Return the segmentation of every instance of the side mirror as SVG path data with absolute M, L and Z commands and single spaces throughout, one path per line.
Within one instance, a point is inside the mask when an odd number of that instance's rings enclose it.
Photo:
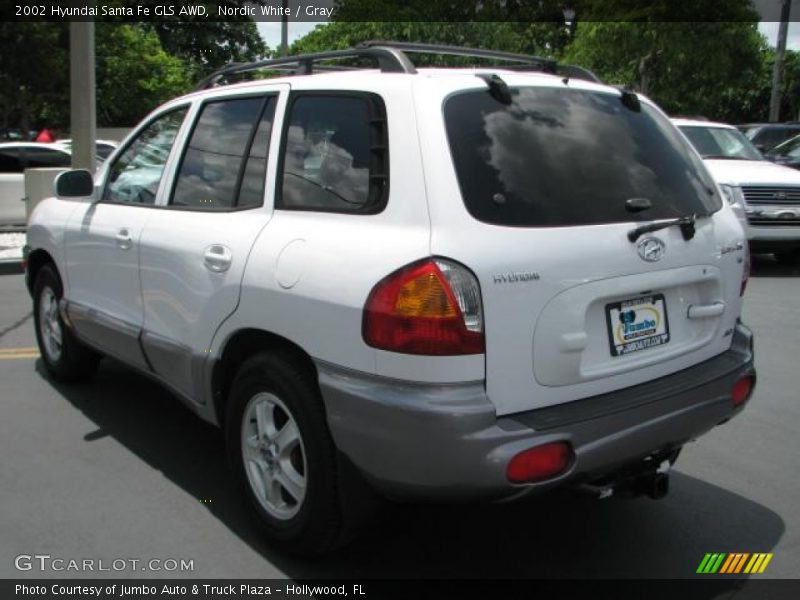
M 63 198 L 75 198 L 88 197 L 94 195 L 94 182 L 93 175 L 87 170 L 71 170 L 59 174 L 55 179 L 54 186 L 56 196 Z

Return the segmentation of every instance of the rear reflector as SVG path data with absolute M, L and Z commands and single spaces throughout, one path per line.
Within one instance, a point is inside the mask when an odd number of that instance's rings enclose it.
M 749 398 L 752 393 L 754 385 L 754 378 L 751 376 L 747 376 L 741 378 L 735 382 L 732 391 L 732 404 L 737 407 L 749 399 Z
M 513 483 L 531 483 L 549 479 L 565 472 L 571 465 L 573 458 L 572 446 L 566 442 L 554 442 L 525 450 L 514 456 L 509 463 L 507 469 L 507 479 Z

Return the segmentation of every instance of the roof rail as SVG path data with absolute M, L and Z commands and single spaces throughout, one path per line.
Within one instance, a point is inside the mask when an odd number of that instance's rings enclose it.
M 416 68 L 406 54 L 433 54 L 471 58 L 492 59 L 508 62 L 503 68 L 519 71 L 541 71 L 600 83 L 600 79 L 590 71 L 581 67 L 570 65 L 558 65 L 556 61 L 538 56 L 475 48 L 466 48 L 449 45 L 373 40 L 360 43 L 353 48 L 348 49 L 290 56 L 247 63 L 232 63 L 214 72 L 199 83 L 195 90 L 208 89 L 220 84 L 227 76 L 264 69 L 287 71 L 291 74 L 309 75 L 316 71 L 347 70 L 353 67 L 318 64 L 323 61 L 352 58 L 373 59 L 382 72 L 415 74 Z
M 228 75 L 243 73 L 262 69 L 281 70 L 288 70 L 296 74 L 313 74 L 315 64 L 320 61 L 350 58 L 369 58 L 377 62 L 378 66 L 382 72 L 410 73 L 416 73 L 414 66 L 402 52 L 388 47 L 371 47 L 369 48 L 353 48 L 349 49 L 297 55 L 246 63 L 232 63 L 221 68 L 209 75 L 197 85 L 196 90 L 201 90 L 215 87 Z
M 532 67 L 538 70 L 555 73 L 557 65 L 556 61 L 538 56 L 475 48 L 436 44 L 374 40 L 359 43 L 356 48 L 375 48 L 379 47 L 399 50 L 405 53 L 434 54 L 463 57 L 496 59 L 513 62 Z

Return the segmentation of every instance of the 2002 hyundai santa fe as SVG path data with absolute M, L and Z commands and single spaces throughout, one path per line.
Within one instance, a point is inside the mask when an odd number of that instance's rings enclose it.
M 56 196 L 39 204 L 28 229 L 27 276 L 35 307 L 36 332 L 44 364 L 56 380 L 90 377 L 101 354 L 114 357 L 163 383 L 203 418 L 224 427 L 232 467 L 260 524 L 272 541 L 293 552 L 320 553 L 339 542 L 369 491 L 400 499 L 510 499 L 564 485 L 595 489 L 601 496 L 617 490 L 664 495 L 668 470 L 683 445 L 739 412 L 755 385 L 751 332 L 739 322 L 749 260 L 742 227 L 689 143 L 654 104 L 635 93 L 603 85 L 584 71 L 528 56 L 386 42 L 340 51 L 231 67 L 215 75 L 204 90 L 170 101 L 147 117 L 93 179 L 85 170 L 63 173 L 56 182 Z M 407 56 L 418 52 L 470 55 L 483 62 L 480 67 L 416 69 Z M 294 76 L 224 85 L 234 74 L 258 68 L 294 70 Z M 373 67 L 343 69 L 341 65 L 370 59 Z

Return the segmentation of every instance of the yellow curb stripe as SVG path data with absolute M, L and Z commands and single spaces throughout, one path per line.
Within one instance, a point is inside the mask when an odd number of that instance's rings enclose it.
M 0 360 L 16 360 L 31 359 L 35 359 L 40 357 L 40 353 L 37 351 L 31 351 L 27 352 L 7 353 L 0 354 Z
M 39 350 L 35 347 L 25 347 L 21 348 L 0 348 L 0 355 L 11 354 L 26 353 L 24 354 L 34 353 L 38 354 Z

